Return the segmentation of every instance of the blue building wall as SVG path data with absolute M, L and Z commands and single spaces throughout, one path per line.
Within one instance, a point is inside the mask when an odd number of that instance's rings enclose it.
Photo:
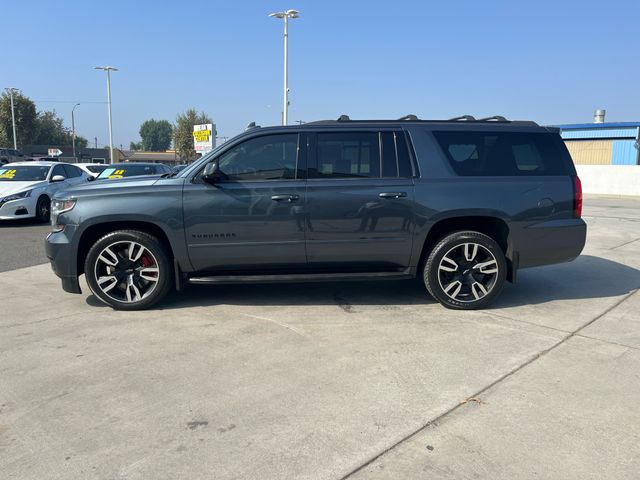
M 636 140 L 613 140 L 612 155 L 612 165 L 636 165 L 638 151 L 634 145 Z

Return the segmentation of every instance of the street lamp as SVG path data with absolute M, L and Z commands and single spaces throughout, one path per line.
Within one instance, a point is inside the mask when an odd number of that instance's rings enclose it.
M 75 129 L 74 112 L 76 107 L 80 105 L 80 103 L 76 103 L 72 109 L 72 136 L 73 156 L 75 160 L 76 154 L 75 144 L 76 136 Z
M 288 11 L 272 13 L 268 16 L 276 18 L 284 19 L 284 99 L 282 123 L 283 125 L 287 125 L 288 121 L 288 108 L 289 104 L 288 97 L 289 92 L 288 83 L 288 20 L 290 19 L 299 18 L 299 12 L 295 10 L 286 10 Z
M 14 150 L 17 150 L 16 123 L 15 121 L 14 102 L 13 98 L 14 92 L 15 91 L 20 91 L 16 88 L 12 87 L 4 88 L 9 92 L 10 96 L 11 112 L 12 119 L 13 137 Z
M 111 100 L 110 77 L 110 71 L 118 71 L 118 69 L 114 67 L 108 66 L 96 66 L 95 69 L 106 71 L 107 75 L 107 90 L 108 108 L 109 130 L 110 161 L 110 163 L 113 163 L 113 149 L 112 126 L 112 121 Z

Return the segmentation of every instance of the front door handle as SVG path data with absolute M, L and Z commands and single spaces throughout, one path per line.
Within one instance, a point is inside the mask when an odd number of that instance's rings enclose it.
M 290 202 L 296 201 L 300 198 L 299 195 L 295 194 L 279 194 L 277 195 L 273 195 L 272 194 L 271 199 L 278 202 L 287 202 L 292 203 Z
M 379 194 L 379 197 L 385 199 L 396 199 L 407 196 L 407 192 L 383 192 Z

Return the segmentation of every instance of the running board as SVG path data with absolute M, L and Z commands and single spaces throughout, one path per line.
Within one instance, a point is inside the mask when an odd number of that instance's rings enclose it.
M 188 278 L 188 283 L 193 284 L 226 284 L 249 283 L 267 283 L 290 282 L 312 282 L 356 280 L 380 280 L 407 279 L 415 277 L 414 269 L 408 268 L 404 270 L 392 272 L 369 272 L 347 273 L 311 273 L 289 274 L 253 275 L 222 275 L 216 276 L 194 277 Z

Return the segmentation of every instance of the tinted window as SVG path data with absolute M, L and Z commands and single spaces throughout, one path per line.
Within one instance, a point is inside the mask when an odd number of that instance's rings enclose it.
M 413 170 L 411 164 L 407 142 L 404 132 L 394 132 L 394 136 L 395 142 L 398 161 L 398 168 L 399 176 L 405 178 L 413 176 Z
M 395 143 L 394 132 L 381 132 L 382 148 L 382 176 L 388 178 L 398 177 L 398 167 Z
M 376 178 L 380 177 L 380 151 L 378 137 L 378 133 L 372 132 L 351 132 L 347 133 L 317 133 L 317 171 L 314 175 L 318 178 L 356 178 L 361 177 Z
M 133 164 L 119 165 L 115 165 L 109 166 L 103 170 L 97 178 L 100 179 L 117 179 L 127 177 L 150 175 L 155 175 L 159 173 L 161 169 L 159 165 L 144 165 L 132 163 Z
M 553 175 L 564 175 L 568 173 L 566 157 L 560 146 L 555 134 L 539 133 L 443 131 L 433 133 L 453 168 L 460 175 L 493 176 Z
M 108 167 L 105 165 L 90 165 L 86 167 L 88 168 L 87 169 L 93 173 L 99 173 L 105 170 Z
M 68 178 L 68 176 L 64 169 L 63 165 L 56 165 L 53 170 L 52 175 L 51 173 L 51 178 L 58 175 Z
M 296 171 L 298 148 L 298 134 L 278 134 L 258 137 L 250 139 L 232 148 L 218 158 L 219 170 L 228 177 L 228 181 L 246 181 L 291 179 L 296 178 Z
M 81 176 L 81 170 L 78 168 L 74 166 L 70 165 L 63 165 L 64 169 L 65 169 L 67 178 L 73 178 Z

